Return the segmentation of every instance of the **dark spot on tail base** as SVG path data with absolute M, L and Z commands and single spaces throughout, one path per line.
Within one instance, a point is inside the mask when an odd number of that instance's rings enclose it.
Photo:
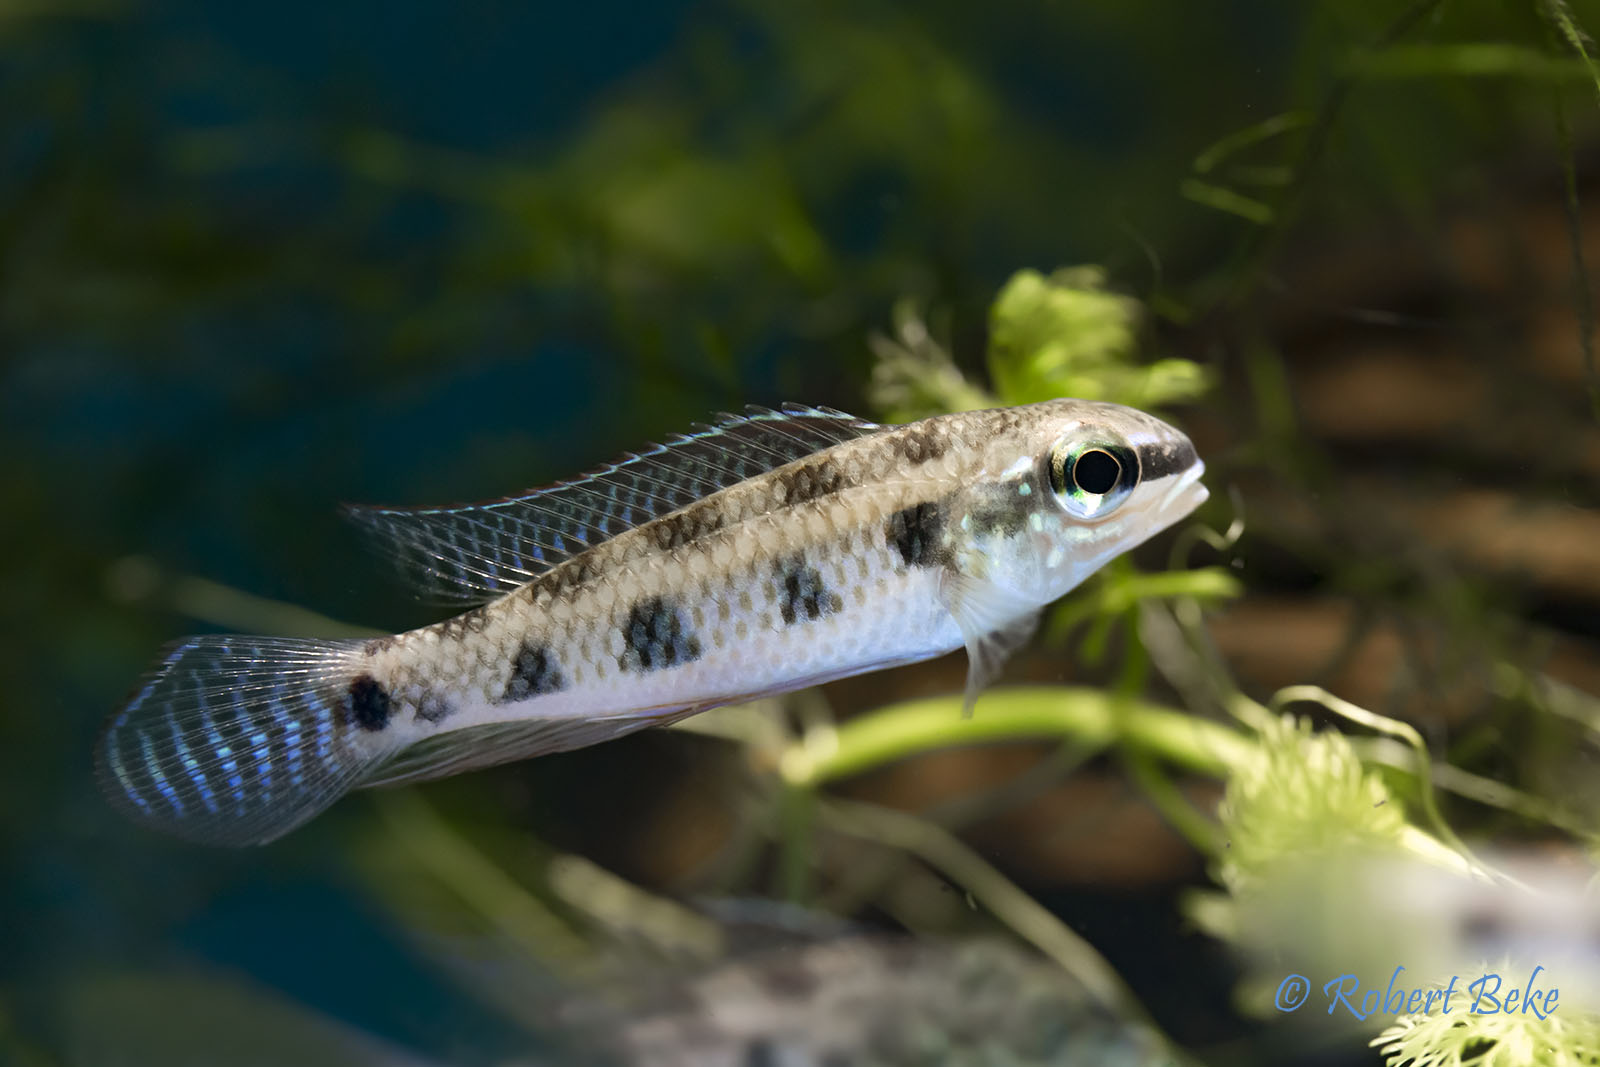
M 368 731 L 379 731 L 387 727 L 390 711 L 390 696 L 371 674 L 361 674 L 350 684 L 346 705 L 350 721 Z

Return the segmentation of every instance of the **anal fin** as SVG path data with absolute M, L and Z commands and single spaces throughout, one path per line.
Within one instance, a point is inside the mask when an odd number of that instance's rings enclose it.
M 705 709 L 701 705 L 605 718 L 528 719 L 449 730 L 409 745 L 375 767 L 358 784 L 361 788 L 425 781 L 475 769 L 576 749 L 610 740 L 651 727 L 667 725 Z

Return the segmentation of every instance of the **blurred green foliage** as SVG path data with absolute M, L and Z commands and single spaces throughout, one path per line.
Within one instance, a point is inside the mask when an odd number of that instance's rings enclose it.
M 1128 297 L 1106 291 L 1104 270 L 1087 267 L 1057 271 L 1047 278 L 1034 271 L 1019 272 L 1000 290 L 990 316 L 988 370 L 999 394 L 1007 403 L 1024 404 L 1065 396 L 1116 402 L 1146 410 L 1199 399 L 1211 384 L 1205 369 L 1189 359 L 1165 359 L 1146 364 L 1135 362 L 1139 305 Z
M 992 391 L 968 381 L 913 307 L 903 302 L 896 307 L 894 336 L 873 339 L 878 361 L 872 376 L 873 400 L 890 421 L 907 421 L 943 412 L 999 405 L 1025 404 L 1066 396 L 1115 402 L 1150 410 L 1200 398 L 1210 386 L 1210 376 L 1200 365 L 1188 359 L 1165 359 L 1146 364 L 1138 361 L 1138 336 L 1144 309 L 1136 299 L 1106 290 L 1105 270 L 1098 267 L 1061 268 L 1048 277 L 1033 270 L 1020 270 L 1000 289 L 989 314 L 987 369 Z

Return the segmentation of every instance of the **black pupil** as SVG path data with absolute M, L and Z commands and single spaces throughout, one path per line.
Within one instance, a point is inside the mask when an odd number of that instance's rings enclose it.
M 1072 478 L 1077 487 L 1086 493 L 1100 495 L 1107 493 L 1114 488 L 1121 473 L 1121 467 L 1118 461 L 1106 451 L 1095 449 L 1087 451 L 1079 456 L 1073 467 Z

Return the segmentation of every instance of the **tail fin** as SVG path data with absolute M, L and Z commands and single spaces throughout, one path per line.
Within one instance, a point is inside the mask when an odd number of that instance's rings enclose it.
M 112 802 L 146 825 L 202 843 L 231 845 L 264 844 L 312 818 L 355 785 L 368 766 L 390 754 L 379 739 L 357 727 L 351 711 L 352 687 L 360 677 L 361 641 L 323 641 L 219 635 L 191 638 L 173 645 L 125 707 L 108 722 L 97 744 L 96 760 L 103 788 Z

